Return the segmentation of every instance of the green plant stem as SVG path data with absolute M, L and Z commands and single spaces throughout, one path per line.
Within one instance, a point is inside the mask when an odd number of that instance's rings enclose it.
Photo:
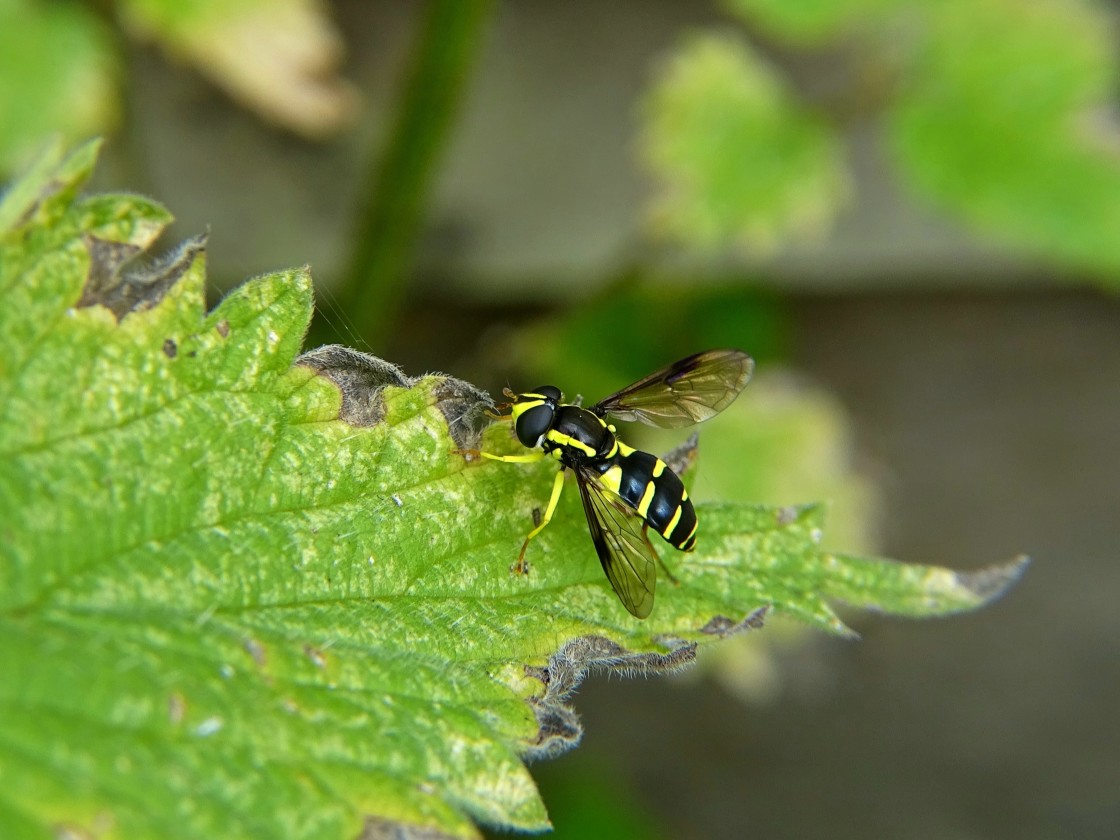
M 383 155 L 372 163 L 367 180 L 366 199 L 354 229 L 353 250 L 338 296 L 342 308 L 374 350 L 385 346 L 402 303 L 432 181 L 483 41 L 479 35 L 494 5 L 492 0 L 432 0 L 420 30 L 412 66 L 403 87 L 396 120 Z

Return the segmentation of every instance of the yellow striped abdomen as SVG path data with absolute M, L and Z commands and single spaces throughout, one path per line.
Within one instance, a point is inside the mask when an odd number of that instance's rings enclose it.
M 669 543 L 679 550 L 690 551 L 695 545 L 697 520 L 693 504 L 679 477 L 656 456 L 621 445 L 617 454 L 605 462 L 601 471 L 603 485 L 615 493 Z

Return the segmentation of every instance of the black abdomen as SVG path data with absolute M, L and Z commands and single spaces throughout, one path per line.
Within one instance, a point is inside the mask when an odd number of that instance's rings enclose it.
M 677 549 L 689 551 L 694 547 L 697 521 L 694 507 L 679 477 L 658 458 L 650 453 L 627 449 L 625 454 L 621 453 L 613 460 L 621 469 L 618 493 L 652 528 Z

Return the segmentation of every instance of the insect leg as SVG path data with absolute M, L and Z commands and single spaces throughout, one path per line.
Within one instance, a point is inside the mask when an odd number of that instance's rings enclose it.
M 552 518 L 556 508 L 564 486 L 565 471 L 562 467 L 556 474 L 550 499 L 539 523 L 526 537 L 513 570 L 517 574 L 524 574 L 526 570 L 524 559 L 530 540 L 542 531 Z
M 511 455 L 498 455 L 478 450 L 468 449 L 457 449 L 452 451 L 452 454 L 456 454 L 474 457 L 482 457 L 487 459 L 510 463 L 532 463 L 543 459 L 547 454 L 539 450 L 523 454 Z
M 542 450 L 536 450 L 528 453 L 512 455 L 497 455 L 482 451 L 477 453 L 484 458 L 509 463 L 532 463 L 541 460 L 546 457 L 546 453 Z

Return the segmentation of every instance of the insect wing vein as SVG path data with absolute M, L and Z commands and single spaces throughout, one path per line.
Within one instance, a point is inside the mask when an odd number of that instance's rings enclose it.
M 590 409 L 599 416 L 610 414 L 624 421 L 640 421 L 650 425 L 667 428 L 688 426 L 707 420 L 727 407 L 747 384 L 753 371 L 754 363 L 750 356 L 738 350 L 713 350 L 696 354 L 676 362 L 632 384 L 599 402 Z
M 645 533 L 643 520 L 597 480 L 594 474 L 583 470 L 577 470 L 578 483 L 588 524 L 596 550 L 609 582 L 625 607 L 638 618 L 645 618 L 652 611 L 656 581 L 656 554 Z

